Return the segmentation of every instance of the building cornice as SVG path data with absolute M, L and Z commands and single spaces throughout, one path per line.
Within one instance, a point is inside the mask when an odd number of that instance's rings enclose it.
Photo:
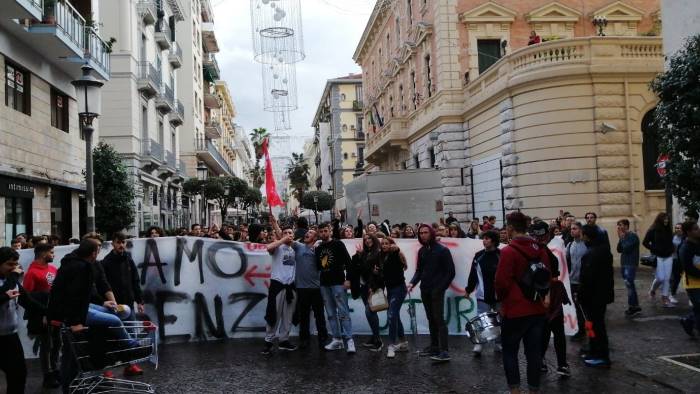
M 389 8 L 393 1 L 391 0 L 377 0 L 377 1 L 356 49 L 353 55 L 353 59 L 357 64 L 361 63 L 363 54 L 366 50 L 374 41 L 370 39 L 372 34 L 384 20 L 382 17 L 385 16 Z

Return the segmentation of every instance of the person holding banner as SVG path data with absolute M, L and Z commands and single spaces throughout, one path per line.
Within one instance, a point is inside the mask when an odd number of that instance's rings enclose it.
M 369 298 L 371 293 L 379 289 L 384 287 L 380 276 L 373 273 L 378 269 L 379 264 L 380 250 L 379 240 L 375 234 L 365 234 L 362 243 L 357 245 L 357 249 L 356 253 L 352 258 L 352 267 L 349 274 L 351 285 L 351 292 L 353 299 L 361 298 L 363 302 L 365 310 L 365 315 L 372 332 L 372 337 L 363 346 L 374 352 L 382 351 L 383 345 L 379 335 L 380 328 L 377 312 L 372 311 L 369 304 Z
M 389 307 L 387 311 L 387 317 L 389 325 L 389 344 L 387 348 L 387 358 L 394 358 L 396 352 L 403 352 L 408 351 L 408 343 L 405 338 L 405 332 L 400 317 L 400 310 L 407 293 L 404 272 L 407 268 L 406 258 L 399 249 L 393 238 L 383 238 L 381 241 L 380 266 L 381 268 L 377 274 L 381 276 L 386 288 Z
M 451 359 L 448 352 L 448 332 L 444 316 L 445 294 L 456 274 L 451 252 L 444 246 L 437 242 L 435 230 L 429 224 L 421 224 L 418 231 L 419 242 L 422 246 L 418 252 L 416 271 L 407 288 L 409 292 L 420 282 L 421 298 L 429 324 L 430 340 L 430 345 L 420 352 L 420 356 L 429 356 L 434 362 L 447 362 Z
M 321 242 L 316 248 L 316 261 L 320 274 L 321 290 L 329 323 L 333 337 L 332 341 L 324 349 L 331 351 L 345 348 L 348 354 L 354 354 L 356 350 L 353 338 L 351 321 L 347 296 L 347 290 L 351 286 L 350 281 L 346 279 L 346 270 L 351 266 L 351 260 L 346 248 L 342 241 L 332 238 L 332 229 L 330 224 L 326 222 L 319 226 L 319 234 Z

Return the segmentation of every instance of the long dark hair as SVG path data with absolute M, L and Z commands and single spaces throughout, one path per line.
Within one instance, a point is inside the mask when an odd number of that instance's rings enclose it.
M 673 232 L 671 226 L 671 222 L 669 217 L 666 212 L 660 212 L 656 217 L 653 223 L 651 228 L 655 231 L 661 233 L 667 232 L 669 234 Z M 664 224 L 664 220 L 668 220 L 668 224 Z

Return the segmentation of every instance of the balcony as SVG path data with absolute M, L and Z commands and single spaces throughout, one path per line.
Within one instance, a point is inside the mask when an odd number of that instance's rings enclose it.
M 169 25 L 165 20 L 159 19 L 155 26 L 154 39 L 162 51 L 171 48 L 171 31 Z
M 205 123 L 205 134 L 206 138 L 211 139 L 217 139 L 222 137 L 223 133 L 223 129 L 220 123 L 216 120 L 210 120 Z
M 100 37 L 95 29 L 87 26 L 85 36 L 85 45 L 84 58 L 93 69 L 105 79 L 109 79 L 110 75 L 110 55 L 111 49 L 109 45 Z
M 206 163 L 209 168 L 217 175 L 231 175 L 232 173 L 226 161 L 221 154 L 218 149 L 210 139 L 200 138 L 195 138 L 195 150 L 198 158 Z
M 407 121 L 403 118 L 393 118 L 367 140 L 366 145 L 366 160 L 373 163 L 378 157 L 383 158 L 397 150 L 408 150 Z
M 43 8 L 44 10 L 43 0 L 4 0 L 0 2 L 2 10 L 3 16 L 14 19 L 28 19 L 41 20 L 43 16 Z
M 365 139 L 365 133 L 362 131 L 356 131 L 355 135 L 355 139 L 359 141 L 364 141 Z
M 176 165 L 177 161 L 174 153 L 170 151 L 165 151 L 164 160 L 164 165 L 160 166 L 158 170 L 159 170 L 158 177 L 164 180 L 176 174 Z
M 184 161 L 180 159 L 178 162 L 177 172 L 177 176 L 183 180 L 187 178 L 187 167 Z
M 142 20 L 145 25 L 151 25 L 155 23 L 157 19 L 157 8 L 154 0 L 139 0 L 137 4 L 137 11 Z
M 173 69 L 179 69 L 182 65 L 182 50 L 180 46 L 176 42 L 172 42 L 172 45 L 169 52 L 168 57 L 169 62 Z
M 202 63 L 205 76 L 210 82 L 214 82 L 220 79 L 220 70 L 217 61 L 213 53 L 209 53 L 203 57 L 203 61 Z
M 316 155 L 314 162 L 316 166 L 319 166 L 321 162 L 321 158 L 320 155 Z
M 353 103 L 353 111 L 362 111 L 363 109 L 363 101 L 361 100 L 354 100 Z
M 218 42 L 215 35 L 214 26 L 214 22 L 203 22 L 201 26 L 202 26 L 202 43 L 204 52 L 210 53 L 214 53 L 219 52 Z
M 172 126 L 181 126 L 184 122 L 184 106 L 180 100 L 176 99 L 175 104 L 174 111 L 169 114 L 169 120 Z
M 151 171 L 159 167 L 164 162 L 163 149 L 162 145 L 152 139 L 142 140 L 142 168 L 147 171 Z
M 320 176 L 319 175 L 316 179 L 315 183 L 317 190 L 321 190 L 322 186 L 322 177 Z
M 139 76 L 137 82 L 137 87 L 139 91 L 147 97 L 152 97 L 160 91 L 161 81 L 161 74 L 153 65 L 153 64 L 147 61 L 141 61 L 139 64 Z
M 160 94 L 156 96 L 155 101 L 156 109 L 163 114 L 167 114 L 173 111 L 175 107 L 174 100 L 174 93 L 172 88 L 167 85 L 163 85 L 160 90 Z

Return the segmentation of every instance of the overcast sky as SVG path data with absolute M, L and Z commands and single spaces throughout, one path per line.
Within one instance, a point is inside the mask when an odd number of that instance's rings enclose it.
M 297 82 L 299 109 L 292 112 L 292 130 L 286 132 L 294 137 L 294 150 L 301 151 L 304 139 L 313 135 L 313 130 L 310 126 L 327 79 L 334 78 L 361 71 L 352 57 L 376 0 L 301 0 L 306 59 L 297 65 Z M 248 131 L 261 126 L 273 131 L 272 114 L 263 110 L 261 65 L 253 60 L 253 52 L 249 0 L 211 0 L 214 7 L 214 22 L 220 51 L 217 56 L 223 79 L 228 83 L 238 114 L 235 121 Z

